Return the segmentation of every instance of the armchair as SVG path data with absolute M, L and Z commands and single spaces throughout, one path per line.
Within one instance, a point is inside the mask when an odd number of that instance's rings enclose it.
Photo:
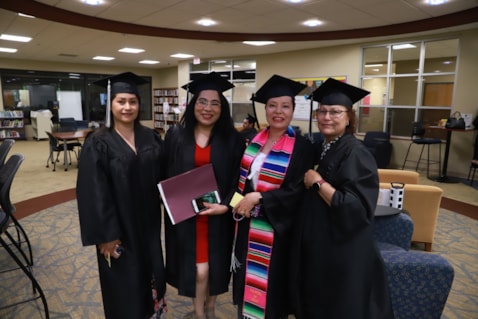
M 412 238 L 412 242 L 425 243 L 425 251 L 431 251 L 442 195 L 443 191 L 441 188 L 434 186 L 418 184 L 405 184 L 404 188 L 403 209 L 409 213 L 414 225 L 414 229 Z M 390 189 L 390 183 L 380 183 L 380 189 Z
M 390 142 L 390 133 L 386 132 L 378 131 L 370 131 L 366 132 L 365 136 L 362 142 L 372 154 L 376 161 L 378 168 L 385 168 L 389 165 L 391 157 L 393 146 Z
M 385 264 L 385 269 L 389 283 L 392 306 L 396 319 L 440 319 L 448 297 L 454 278 L 454 270 L 451 264 L 443 257 L 439 255 L 425 252 L 408 250 L 413 231 L 413 223 L 410 217 L 403 213 L 397 215 L 376 217 L 374 235 L 379 249 Z
M 419 184 L 419 173 L 415 171 L 406 170 L 392 169 L 378 169 L 379 183 L 387 183 L 398 182 L 406 184 Z

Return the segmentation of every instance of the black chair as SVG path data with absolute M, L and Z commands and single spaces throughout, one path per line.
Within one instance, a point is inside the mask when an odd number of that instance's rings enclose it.
M 0 168 L 4 163 L 6 158 L 10 150 L 15 142 L 15 140 L 11 139 L 5 139 L 0 145 Z
M 75 119 L 73 118 L 60 118 L 59 125 L 59 130 L 57 131 L 63 132 L 67 132 L 76 131 L 77 129 L 77 123 Z
M 0 309 L 4 309 L 34 300 L 41 299 L 44 307 L 45 314 L 45 318 L 49 319 L 49 312 L 45 294 L 33 274 L 32 269 L 33 260 L 28 258 L 21 246 L 8 231 L 9 225 L 12 222 L 22 230 L 28 245 L 31 254 L 31 247 L 26 234 L 23 229 L 14 216 L 15 210 L 15 206 L 11 203 L 10 196 L 10 192 L 11 186 L 17 171 L 24 159 L 24 155 L 14 153 L 0 169 L 0 203 L 1 207 L 0 214 L 0 244 L 7 252 L 10 257 L 11 257 L 18 267 L 11 269 L 3 270 L 2 273 L 20 269 L 28 277 L 32 284 L 33 290 L 33 294 L 9 304 L 3 305 Z
M 53 171 L 57 170 L 56 169 L 56 162 L 60 161 L 58 160 L 60 153 L 64 151 L 64 147 L 63 143 L 59 143 L 58 139 L 53 136 L 50 132 L 45 132 L 48 136 L 49 140 L 49 156 L 47 160 L 46 167 L 49 168 L 50 161 L 53 165 Z M 70 151 L 74 151 L 74 145 L 69 143 L 67 145 L 67 150 L 69 153 L 69 157 L 70 163 L 69 163 L 71 166 L 71 156 Z M 56 159 L 54 155 L 54 154 L 56 151 Z M 77 157 L 78 159 L 78 154 L 74 153 Z
M 473 186 L 474 178 L 476 171 L 476 170 L 478 167 L 478 133 L 475 133 L 474 151 L 473 158 L 472 162 L 470 164 L 469 173 L 467 179 L 468 180 L 470 181 L 470 185 Z M 478 126 L 475 126 L 475 129 L 478 129 Z M 478 118 L 478 117 L 474 120 L 476 121 Z
M 378 168 L 387 168 L 390 162 L 393 146 L 390 141 L 390 133 L 381 131 L 370 131 L 366 133 L 362 142 L 374 157 Z
M 412 127 L 411 142 L 408 148 L 404 161 L 402 165 L 402 169 L 404 169 L 407 162 L 417 162 L 415 169 L 417 172 L 421 161 L 423 153 L 425 146 L 427 146 L 427 177 L 429 177 L 429 168 L 430 164 L 438 164 L 438 171 L 440 171 L 441 165 L 441 145 L 442 141 L 438 138 L 429 138 L 425 137 L 426 130 L 422 122 L 413 122 Z M 407 159 L 411 148 L 414 144 L 422 146 L 418 160 L 413 160 Z M 439 145 L 438 160 L 430 160 L 430 145 Z
M 59 123 L 60 123 L 58 130 L 58 132 L 74 132 L 78 130 L 78 121 L 77 121 L 73 118 L 61 118 Z M 76 152 L 77 157 L 78 157 L 81 151 L 81 149 L 82 145 L 78 138 L 77 140 L 71 141 L 69 141 L 68 144 L 74 147 L 78 148 L 78 152 Z

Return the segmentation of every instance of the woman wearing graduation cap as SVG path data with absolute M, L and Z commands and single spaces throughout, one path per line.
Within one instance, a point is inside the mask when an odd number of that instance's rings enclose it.
M 295 314 L 297 318 L 370 319 L 384 319 L 393 317 L 384 264 L 373 237 L 373 222 L 379 187 L 376 162 L 371 154 L 353 134 L 355 130 L 355 113 L 351 106 L 371 92 L 328 78 L 313 94 L 312 98 L 320 104 L 316 112 L 318 128 L 325 138 L 320 151 L 317 170 L 308 170 L 304 177 L 306 191 L 293 238 L 292 278 L 294 287 L 291 291 L 297 307 Z
M 303 175 L 312 165 L 313 157 L 311 143 L 302 136 L 297 135 L 290 125 L 295 107 L 295 96 L 307 86 L 300 83 L 274 74 L 257 92 L 253 100 L 265 104 L 265 111 L 268 127 L 257 134 L 246 149 L 241 162 L 239 183 L 238 187 L 244 198 L 233 207 L 234 217 L 238 220 L 235 249 L 235 272 L 233 276 L 233 302 L 238 305 L 238 318 L 286 318 L 290 310 L 288 296 L 288 281 L 291 233 L 296 214 L 304 190 Z
M 168 130 L 165 139 L 167 157 L 167 177 L 171 177 L 205 164 L 212 163 L 219 190 L 221 204 L 205 204 L 208 208 L 195 217 L 173 225 L 165 213 L 166 263 L 168 283 L 177 288 L 179 294 L 193 298 L 193 311 L 184 318 L 215 318 L 215 303 L 217 295 L 227 292 L 231 274 L 229 269 L 232 245 L 233 227 L 229 204 L 237 185 L 239 164 L 245 145 L 244 140 L 234 127 L 230 114 L 229 103 L 222 93 L 234 87 L 230 82 L 222 78 L 218 73 L 212 72 L 182 87 L 195 95 L 188 104 L 179 124 Z
M 108 94 L 106 120 L 105 126 L 91 134 L 85 141 L 80 157 L 77 181 L 77 198 L 82 239 L 83 245 L 96 245 L 97 255 L 105 318 L 151 318 L 155 315 L 159 316 L 163 310 L 152 295 L 152 291 L 161 300 L 165 292 L 165 274 L 161 244 L 161 219 L 159 193 L 156 185 L 161 179 L 164 170 L 159 164 L 163 155 L 163 143 L 159 134 L 152 130 L 141 125 L 138 118 L 140 105 L 138 86 L 147 82 L 133 73 L 127 72 L 92 83 L 107 88 Z

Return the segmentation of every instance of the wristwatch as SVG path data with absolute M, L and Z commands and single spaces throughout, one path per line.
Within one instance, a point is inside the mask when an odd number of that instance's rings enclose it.
M 318 193 L 321 187 L 326 181 L 323 179 L 321 179 L 319 180 L 313 184 L 312 185 L 312 189 L 316 192 Z

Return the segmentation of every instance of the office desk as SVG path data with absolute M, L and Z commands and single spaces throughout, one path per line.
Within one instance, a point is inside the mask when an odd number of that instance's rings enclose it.
M 63 142 L 64 152 L 64 170 L 67 171 L 68 169 L 69 164 L 68 157 L 68 151 L 67 147 L 68 141 L 83 139 L 93 130 L 91 129 L 83 129 L 85 130 L 80 130 L 68 132 L 52 132 L 52 135 L 56 138 L 61 142 Z
M 448 183 L 457 183 L 458 179 L 451 177 L 447 175 L 447 170 L 448 160 L 450 148 L 452 132 L 471 132 L 474 130 L 470 128 L 468 129 L 454 129 L 438 126 L 428 126 L 427 129 L 436 130 L 447 131 L 446 144 L 443 162 L 442 170 L 440 175 L 436 177 L 429 178 L 437 182 Z

